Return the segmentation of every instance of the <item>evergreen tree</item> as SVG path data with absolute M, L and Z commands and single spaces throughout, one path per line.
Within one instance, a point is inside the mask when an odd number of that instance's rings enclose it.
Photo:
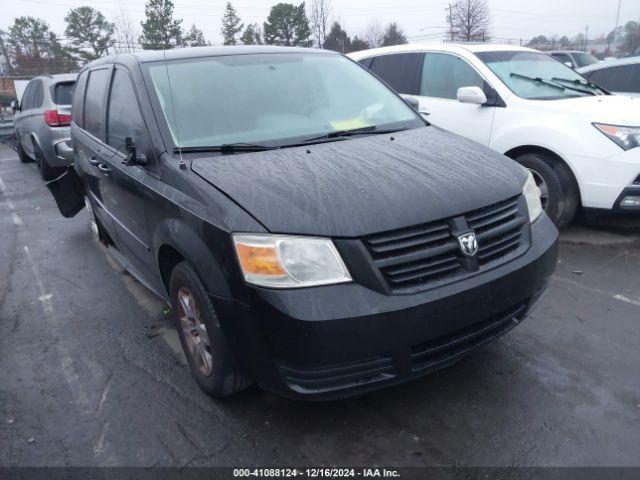
M 224 45 L 237 45 L 237 36 L 242 30 L 244 26 L 230 2 L 227 2 L 225 12 L 222 19 L 222 24 L 221 33 L 223 37 L 223 41 Z
M 266 22 L 264 24 L 264 40 L 266 44 L 286 46 L 302 46 L 307 47 L 311 45 L 311 32 L 308 18 L 306 14 L 304 2 L 297 6 L 287 3 L 280 3 L 272 7 Z
M 82 6 L 73 9 L 68 12 L 64 19 L 67 24 L 65 31 L 65 35 L 70 39 L 73 46 L 73 51 L 81 61 L 86 63 L 102 56 L 106 54 L 113 38 L 114 30 L 114 24 L 107 21 L 103 14 L 89 6 Z
M 145 7 L 146 20 L 141 22 L 142 30 L 140 41 L 144 49 L 171 49 L 182 44 L 182 30 L 180 25 L 183 20 L 174 20 L 173 15 L 174 3 L 170 0 L 147 0 Z
M 399 45 L 408 43 L 406 37 L 398 25 L 394 21 L 386 27 L 383 39 L 382 46 L 388 46 Z
M 351 39 L 347 33 L 336 20 L 332 25 L 328 33 L 325 38 L 323 47 L 324 49 L 336 51 L 342 53 L 347 53 L 351 51 Z
M 192 24 L 188 33 L 184 36 L 183 41 L 184 46 L 192 47 L 205 46 L 208 44 L 205 39 L 203 32 L 197 28 L 195 24 Z
M 240 41 L 241 39 L 242 44 L 247 45 L 258 45 L 262 44 L 262 37 L 260 27 L 257 23 L 252 24 L 248 24 L 246 28 L 242 35 Z

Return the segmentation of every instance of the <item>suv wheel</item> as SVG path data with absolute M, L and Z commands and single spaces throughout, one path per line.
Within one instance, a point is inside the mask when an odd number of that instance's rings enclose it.
M 184 260 L 173 269 L 170 281 L 170 294 L 176 325 L 182 346 L 193 374 L 201 388 L 211 396 L 222 397 L 230 395 L 249 386 L 250 382 L 238 369 L 229 344 L 221 329 L 219 320 L 204 287 L 193 268 Z
M 567 167 L 550 156 L 543 153 L 527 153 L 517 157 L 516 161 L 530 170 L 541 192 L 542 205 L 546 212 L 559 229 L 567 225 L 574 219 L 578 207 L 579 200 L 577 187 L 570 172 Z
M 17 152 L 19 159 L 21 163 L 29 163 L 32 161 L 30 157 L 28 157 L 21 144 L 19 140 L 17 140 Z

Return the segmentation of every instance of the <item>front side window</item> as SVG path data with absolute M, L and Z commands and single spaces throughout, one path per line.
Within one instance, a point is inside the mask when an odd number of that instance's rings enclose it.
M 149 75 L 175 145 L 182 147 L 202 147 L 241 143 L 282 146 L 338 131 L 362 128 L 414 128 L 425 125 L 413 110 L 371 74 L 353 62 L 341 56 L 332 54 L 278 53 L 274 54 L 251 54 L 170 61 L 147 64 Z
M 116 150 L 122 151 L 124 146 L 126 137 L 131 137 L 134 141 L 137 147 L 142 149 L 143 152 L 146 148 L 146 128 L 140 112 L 134 89 L 128 75 L 120 69 L 116 69 L 114 72 L 109 100 L 107 128 L 107 143 Z
M 456 99 L 458 89 L 462 87 L 476 86 L 482 88 L 484 87 L 484 81 L 474 69 L 464 60 L 456 56 L 442 53 L 426 53 L 424 59 L 420 89 L 420 95 L 430 97 L 449 99 Z
M 479 52 L 475 55 L 485 63 L 490 70 L 513 92 L 521 98 L 537 100 L 551 100 L 574 97 L 604 94 L 601 90 L 592 86 L 580 75 L 562 63 L 543 53 L 517 50 L 509 51 Z
M 418 73 L 417 70 L 420 54 L 416 53 L 406 53 L 402 54 L 392 54 L 375 57 L 369 67 L 371 71 L 383 80 L 398 93 L 407 94 L 415 94 L 415 81 Z
M 590 81 L 610 91 L 617 92 L 634 92 L 631 88 L 632 82 L 634 82 L 634 65 L 623 65 L 597 70 L 592 72 L 589 77 Z
M 92 70 L 89 75 L 87 88 L 84 103 L 84 129 L 103 140 L 105 131 L 104 121 L 105 117 L 105 103 L 110 73 L 110 69 Z

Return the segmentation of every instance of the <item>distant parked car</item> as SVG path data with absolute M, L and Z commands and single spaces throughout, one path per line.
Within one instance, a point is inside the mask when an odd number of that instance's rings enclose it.
M 636 96 L 640 95 L 640 57 L 632 57 L 623 59 L 591 65 L 577 70 L 581 74 L 590 81 L 614 93 Z
M 545 52 L 547 53 L 567 66 L 573 69 L 579 68 L 598 63 L 599 61 L 596 57 L 588 53 L 580 51 L 568 51 L 557 51 Z
M 528 48 L 505 45 L 479 45 L 428 44 L 389 47 L 350 54 L 352 58 L 371 70 L 400 93 L 412 95 L 419 100 L 419 108 L 433 124 L 476 141 L 510 157 L 530 169 L 543 194 L 543 205 L 559 227 L 571 222 L 579 206 L 606 211 L 617 210 L 640 213 L 640 99 L 610 95 L 569 68 L 545 54 Z
M 20 102 L 13 102 L 14 118 L 14 128 L 18 153 L 21 162 L 25 163 L 34 160 L 40 169 L 42 178 L 47 181 L 55 178 L 58 173 L 62 173 L 64 167 L 68 166 L 72 162 L 71 147 L 66 141 L 70 140 L 71 103 L 77 74 L 63 74 L 61 75 L 41 76 L 33 78 L 28 84 Z

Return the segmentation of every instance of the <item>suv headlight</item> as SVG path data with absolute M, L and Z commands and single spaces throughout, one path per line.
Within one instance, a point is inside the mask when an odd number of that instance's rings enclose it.
M 332 241 L 324 238 L 260 234 L 233 234 L 232 236 L 239 263 L 245 279 L 248 283 L 265 287 L 284 288 L 292 288 L 314 286 L 348 282 L 352 280 L 349 273 Z
M 605 124 L 593 123 L 594 126 L 601 132 L 624 150 L 628 150 L 640 146 L 640 127 L 621 126 Z
M 532 222 L 538 218 L 543 211 L 541 200 L 541 192 L 536 183 L 532 174 L 529 170 L 523 189 L 523 194 L 526 200 L 529 214 L 530 222 Z

